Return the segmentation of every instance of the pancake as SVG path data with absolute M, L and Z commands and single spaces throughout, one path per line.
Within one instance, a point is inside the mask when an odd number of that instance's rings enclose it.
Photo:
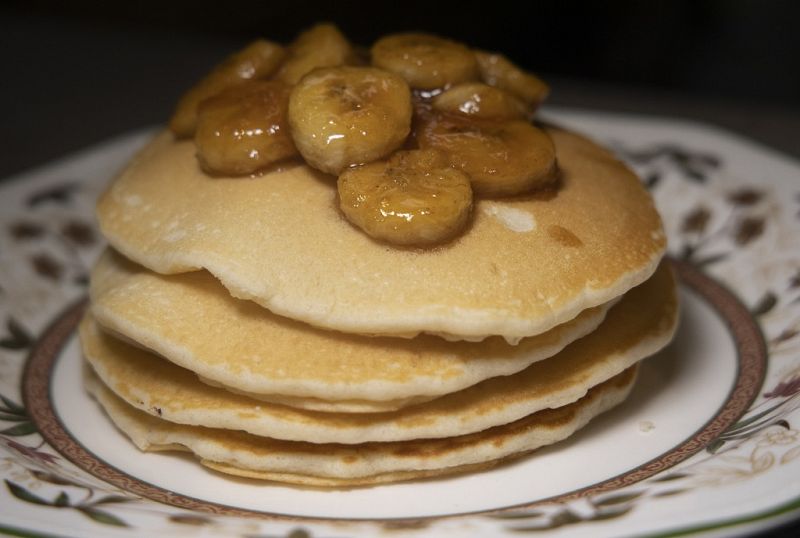
M 350 225 L 337 210 L 335 179 L 300 164 L 252 178 L 211 177 L 200 170 L 192 141 L 175 141 L 170 133 L 159 134 L 130 164 L 98 201 L 97 216 L 104 236 L 124 255 L 158 273 L 171 274 L 207 269 L 237 297 L 252 300 L 277 314 L 324 328 L 354 333 L 412 336 L 420 332 L 440 333 L 475 340 L 498 334 L 512 341 L 544 332 L 575 317 L 585 309 L 607 303 L 652 275 L 665 249 L 665 236 L 652 200 L 633 173 L 606 151 L 584 138 L 560 129 L 548 128 L 556 147 L 561 176 L 557 189 L 501 200 L 476 200 L 470 228 L 450 244 L 425 250 L 390 247 L 376 242 Z
M 566 438 L 597 415 L 622 402 L 629 392 L 635 380 L 635 367 L 591 389 L 587 395 L 570 405 L 533 414 L 514 422 L 477 433 L 444 439 L 350 445 L 308 443 L 278 440 L 256 436 L 242 432 L 176 424 L 159 419 L 135 409 L 117 397 L 90 372 L 87 376 L 87 386 L 120 430 L 129 436 L 135 445 L 142 450 L 189 450 L 205 465 L 216 470 L 234 475 L 304 485 L 345 487 L 430 477 L 480 469 Z
M 84 355 L 106 386 L 131 405 L 167 421 L 216 428 L 244 430 L 256 435 L 295 441 L 350 444 L 376 441 L 380 442 L 449 437 L 471 433 L 514 421 L 543 409 L 561 407 L 582 398 L 590 388 L 607 380 L 661 349 L 672 338 L 677 320 L 675 284 L 669 267 L 665 264 L 648 281 L 629 292 L 609 313 L 602 325 L 591 334 L 575 342 L 553 357 L 536 363 L 515 375 L 493 378 L 458 392 L 393 412 L 360 414 L 312 412 L 261 402 L 200 383 L 192 372 L 104 334 L 90 316 L 82 321 L 80 332 Z
M 449 342 L 427 334 L 414 339 L 366 337 L 317 329 L 273 314 L 254 303 L 232 298 L 213 276 L 204 271 L 165 276 L 144 269 L 109 251 L 97 263 L 91 275 L 91 311 L 101 325 L 131 342 L 147 348 L 192 371 L 208 382 L 264 400 L 323 411 L 365 412 L 390 410 L 460 390 L 491 377 L 515 373 L 560 351 L 571 342 L 595 330 L 605 315 L 608 306 L 595 307 L 543 334 L 527 338 L 514 347 L 498 336 L 479 342 Z

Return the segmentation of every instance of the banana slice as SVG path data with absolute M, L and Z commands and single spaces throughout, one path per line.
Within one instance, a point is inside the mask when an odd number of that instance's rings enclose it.
M 290 46 L 288 57 L 275 77 L 291 85 L 297 84 L 303 76 L 316 68 L 339 66 L 355 61 L 357 54 L 347 39 L 334 24 L 325 23 L 316 25 L 300 34 Z
M 420 147 L 439 149 L 448 155 L 451 164 L 465 172 L 471 179 L 473 191 L 478 194 L 491 197 L 515 195 L 548 185 L 556 179 L 557 171 L 554 145 L 546 133 L 525 121 L 517 120 L 502 122 L 483 120 L 439 113 L 434 113 L 430 117 L 421 119 L 416 138 Z
M 450 239 L 464 229 L 470 215 L 472 204 L 472 192 L 469 178 L 462 172 L 451 167 L 446 156 L 437 150 L 396 151 L 389 159 L 347 169 L 338 178 L 338 189 L 341 209 L 349 221 L 374 238 L 398 245 L 430 245 Z
M 476 51 L 475 54 L 479 67 L 481 80 L 492 86 L 506 90 L 518 97 L 534 109 L 545 100 L 549 92 L 549 87 L 540 79 L 534 75 L 523 70 L 514 64 L 502 54 L 482 51 Z
M 305 76 L 291 92 L 288 112 L 292 135 L 296 146 L 309 165 L 327 173 L 338 174 L 347 166 L 366 163 L 384 157 L 402 145 L 410 130 L 412 110 L 410 90 L 405 81 L 397 75 L 372 67 L 343 67 L 317 69 Z
M 169 123 L 169 127 L 176 136 L 183 137 L 191 137 L 196 127 L 197 109 L 200 102 L 221 92 L 226 89 L 246 82 L 250 80 L 263 79 L 272 75 L 277 69 L 284 57 L 285 51 L 281 45 L 264 40 L 257 40 L 238 52 L 230 56 L 181 97 Z
M 202 102 L 199 107 L 195 142 L 201 166 L 209 172 L 226 175 L 241 175 L 254 173 L 275 162 L 297 155 L 288 127 L 287 115 L 290 87 L 278 81 L 254 81 L 235 87 Z
M 529 110 L 525 103 L 507 91 L 477 82 L 470 82 L 457 85 L 434 97 L 432 103 L 434 109 L 438 111 L 464 115 L 481 119 L 509 120 L 526 118 L 529 114 Z
M 380 39 L 373 46 L 371 50 L 373 65 L 398 74 L 407 80 L 410 86 L 418 89 L 431 90 L 478 79 L 479 74 L 476 58 L 472 51 L 462 44 L 433 35 L 420 33 L 403 33 L 390 35 Z

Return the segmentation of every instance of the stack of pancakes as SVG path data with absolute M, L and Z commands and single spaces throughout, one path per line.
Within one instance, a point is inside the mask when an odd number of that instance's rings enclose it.
M 192 141 L 177 141 L 167 132 L 155 138 L 112 184 L 97 205 L 100 227 L 112 246 L 95 267 L 91 281 L 91 307 L 79 330 L 88 367 L 86 385 L 116 424 L 142 450 L 181 449 L 191 451 L 207 467 L 230 474 L 305 485 L 350 486 L 420 478 L 484 468 L 567 437 L 595 416 L 623 401 L 634 382 L 638 362 L 663 347 L 673 335 L 677 314 L 675 282 L 662 258 L 666 239 L 651 199 L 634 175 L 604 150 L 575 134 L 551 127 L 562 177 L 557 188 L 523 197 L 477 201 L 469 230 L 452 243 L 426 250 L 391 247 L 372 240 L 345 221 L 337 209 L 335 179 L 299 164 L 252 178 L 211 177 L 199 170 Z

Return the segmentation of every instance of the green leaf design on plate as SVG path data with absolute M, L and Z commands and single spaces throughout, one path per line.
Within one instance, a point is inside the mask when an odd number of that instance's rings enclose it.
M 657 498 L 666 497 L 677 495 L 684 493 L 691 490 L 690 488 L 681 488 L 677 489 L 666 490 L 653 494 L 653 497 Z
M 129 525 L 119 518 L 111 514 L 111 513 L 88 506 L 84 507 L 76 507 L 76 509 L 94 521 L 102 524 L 121 527 L 129 527 Z
M 6 324 L 9 336 L 0 339 L 0 347 L 11 350 L 20 350 L 31 346 L 33 342 L 33 338 L 22 325 L 13 318 L 9 318 Z
M 773 406 L 750 417 L 743 419 L 736 423 L 727 430 L 725 431 L 723 435 L 734 434 L 742 432 L 746 427 L 767 416 L 784 405 L 786 401 L 785 400 L 779 402 Z M 767 420 L 771 420 L 770 416 Z
M 34 424 L 30 422 L 25 422 L 3 430 L 0 430 L 0 434 L 3 434 L 9 436 L 22 436 L 29 435 L 36 432 L 36 428 Z
M 597 507 L 603 507 L 621 504 L 628 503 L 642 496 L 645 493 L 642 491 L 613 495 L 612 495 L 599 499 L 591 499 L 591 503 Z
M 28 420 L 27 416 L 16 415 L 8 414 L 0 412 L 0 420 L 11 422 L 19 422 Z
M 120 495 L 108 495 L 90 504 L 93 506 L 104 504 L 108 504 L 129 502 L 135 500 L 132 498 Z
M 11 494 L 18 499 L 33 504 L 51 506 L 52 503 L 30 492 L 22 486 L 21 486 L 6 479 L 4 481 Z
M 73 481 L 66 478 L 53 473 L 50 473 L 34 469 L 30 470 L 31 474 L 39 480 L 45 482 L 56 485 L 69 486 L 82 487 L 81 485 Z
M 684 478 L 691 476 L 687 473 L 672 473 L 657 477 L 653 479 L 652 478 L 652 482 L 665 482 L 672 481 Z
M 66 507 L 70 506 L 70 501 L 69 497 L 67 493 L 62 490 L 53 502 L 53 506 L 60 507 Z
M 0 401 L 2 401 L 3 405 L 0 410 L 16 415 L 27 416 L 25 409 L 21 404 L 17 404 L 8 398 L 4 396 L 0 395 Z

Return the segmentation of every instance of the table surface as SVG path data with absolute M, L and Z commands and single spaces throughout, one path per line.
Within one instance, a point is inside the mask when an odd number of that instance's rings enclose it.
M 234 41 L 201 35 L 176 38 L 165 34 L 114 29 L 26 17 L 0 18 L 0 56 L 8 74 L 0 86 L 0 100 L 4 105 L 0 178 L 5 178 L 123 133 L 164 122 L 178 97 L 192 82 L 239 44 Z M 767 103 L 751 103 L 641 88 L 612 86 L 594 81 L 550 77 L 552 92 L 549 104 L 692 120 L 723 128 L 800 159 L 800 109 Z M 800 536 L 799 522 L 763 534 L 770 537 Z

